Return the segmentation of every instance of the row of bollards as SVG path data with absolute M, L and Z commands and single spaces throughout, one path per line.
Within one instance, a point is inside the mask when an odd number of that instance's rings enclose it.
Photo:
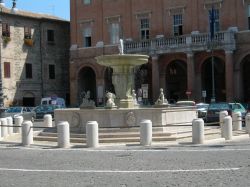
M 27 146 L 31 145 L 33 142 L 33 125 L 31 121 L 23 121 L 23 116 L 18 116 L 14 118 L 16 128 L 15 126 L 13 130 L 13 121 L 11 117 L 3 118 L 0 119 L 1 126 L 0 133 L 1 137 L 5 137 L 13 133 L 13 132 L 18 133 L 21 131 L 22 135 L 22 145 Z M 242 121 L 240 113 L 233 114 L 233 120 L 230 115 L 229 117 L 226 110 L 220 113 L 221 136 L 227 140 L 231 140 L 233 136 L 232 130 L 242 130 Z M 58 147 L 62 148 L 66 148 L 70 147 L 70 129 L 68 121 L 62 121 L 57 124 L 58 142 Z M 88 121 L 86 125 L 86 141 L 87 147 L 98 147 L 99 145 L 98 123 L 95 121 Z M 140 123 L 140 145 L 147 146 L 152 144 L 152 120 L 142 120 Z M 192 142 L 195 144 L 203 144 L 205 140 L 204 129 L 204 121 L 201 119 L 194 119 L 192 123 Z M 47 114 L 44 118 L 44 125 L 47 127 L 52 127 L 52 116 Z M 245 118 L 246 130 L 250 135 L 250 113 L 248 113 Z
M 16 126 L 20 126 L 23 127 L 18 129 L 21 129 L 22 137 L 22 145 L 25 146 L 29 146 L 34 143 L 33 142 L 33 123 L 30 121 L 24 121 L 23 123 L 23 119 L 19 116 L 18 118 L 15 118 L 15 122 Z M 100 146 L 99 145 L 98 123 L 95 121 L 88 121 L 86 125 L 86 141 L 87 147 L 92 147 L 92 148 Z M 66 148 L 70 147 L 70 132 L 69 123 L 66 121 L 62 121 L 57 124 L 58 143 L 58 147 L 61 148 Z M 151 145 L 152 141 L 152 121 L 150 120 L 142 120 L 140 126 L 140 144 L 144 146 Z M 53 125 L 49 123 L 45 122 L 47 127 L 48 126 L 52 126 Z M 4 125 L 6 124 L 5 120 L 5 118 L 1 124 Z M 1 128 L 5 128 L 7 127 L 3 127 Z M 43 120 L 46 121 L 48 120 Z M 5 129 L 4 132 L 6 131 Z M 19 132 L 18 130 L 17 133 Z
M 0 140 L 1 138 L 5 138 L 8 136 L 13 134 L 14 133 L 21 133 L 22 135 L 22 143 L 24 146 L 28 146 L 33 143 L 33 123 L 30 121 L 24 121 L 23 116 L 15 116 L 14 119 L 15 126 L 13 123 L 13 119 L 12 117 L 0 118 L 0 122 L 1 126 L 0 131 Z M 44 127 L 52 127 L 52 116 L 49 114 L 48 114 L 44 116 Z
M 14 130 L 13 132 L 13 121 L 12 117 L 8 117 L 4 118 L 0 118 L 0 122 L 1 126 L 0 131 L 0 138 L 4 138 L 8 136 L 9 135 L 13 134 Z
M 232 140 L 233 136 L 233 130 L 242 130 L 242 117 L 240 112 L 233 113 L 233 118 L 230 116 L 229 116 L 227 111 L 222 111 L 219 116 L 221 129 L 221 137 L 224 138 L 226 139 L 224 140 Z M 203 144 L 204 142 L 205 137 L 204 134 L 204 123 L 203 119 L 194 119 L 192 123 L 192 142 L 195 144 Z M 250 137 L 250 113 L 248 113 L 245 118 L 245 120 L 246 130 Z

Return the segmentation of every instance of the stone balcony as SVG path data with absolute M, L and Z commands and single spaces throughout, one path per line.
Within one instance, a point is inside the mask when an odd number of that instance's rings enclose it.
M 210 37 L 209 33 L 198 33 L 187 35 L 178 36 L 172 37 L 164 37 L 146 40 L 144 41 L 124 41 L 124 49 L 125 53 L 134 53 L 151 54 L 149 55 L 156 54 L 160 54 L 180 52 L 185 52 L 208 51 L 212 49 L 219 50 L 228 50 L 232 51 L 236 49 L 235 32 L 229 31 L 221 32 L 216 33 L 213 42 L 210 41 Z

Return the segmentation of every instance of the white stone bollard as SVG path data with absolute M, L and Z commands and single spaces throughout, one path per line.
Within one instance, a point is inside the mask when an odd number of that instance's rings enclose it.
M 242 130 L 242 116 L 241 112 L 234 112 L 232 115 L 232 120 L 233 130 Z
M 33 127 L 32 129 L 33 123 L 30 121 L 24 121 L 22 125 L 22 145 L 25 146 L 31 146 L 29 145 L 33 144 Z
M 140 123 L 140 144 L 144 146 L 147 146 L 152 144 L 152 121 L 150 120 L 142 120 Z
M 1 118 L 0 120 L 1 122 L 1 126 L 2 124 L 1 129 L 1 137 L 5 138 L 6 137 L 8 136 L 8 130 L 7 123 L 7 119 L 5 118 Z
M 16 116 L 18 117 L 14 117 L 15 125 L 16 126 L 21 126 L 19 127 L 14 127 L 14 133 L 21 133 L 21 130 L 23 121 L 23 117 L 21 116 Z
M 221 130 L 221 137 L 224 138 L 224 133 L 223 135 L 224 129 L 223 131 L 224 125 L 223 121 L 226 116 L 228 116 L 228 112 L 226 111 L 221 111 L 219 114 L 219 119 Z
M 248 113 L 245 118 L 246 130 L 249 134 L 250 136 L 250 113 Z
M 224 132 L 223 133 L 225 140 L 232 140 L 232 135 L 233 137 L 232 130 L 232 117 L 230 116 L 226 116 L 223 121 L 224 125 L 223 123 L 224 129 L 223 127 Z
M 70 136 L 69 123 L 66 121 L 60 121 L 57 125 L 58 142 L 58 147 L 61 148 L 66 148 L 70 147 Z
M 88 121 L 86 125 L 86 141 L 87 147 L 98 147 L 99 145 L 99 140 L 98 129 L 98 125 L 97 121 Z
M 52 115 L 51 114 L 47 114 L 45 115 L 44 116 L 44 123 L 43 121 L 44 127 L 52 127 Z
M 14 118 L 10 117 L 5 118 L 7 119 L 7 125 L 9 126 L 8 129 L 8 134 L 11 135 L 13 134 L 13 119 Z
M 204 120 L 202 119 L 194 119 L 192 122 L 192 143 L 195 144 L 203 144 L 204 142 L 205 137 L 204 134 Z

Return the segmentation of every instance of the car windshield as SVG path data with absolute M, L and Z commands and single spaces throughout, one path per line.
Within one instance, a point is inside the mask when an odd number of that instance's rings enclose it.
M 10 108 L 9 108 L 4 112 L 9 113 L 21 113 L 22 109 L 21 107 L 12 107 Z
M 204 108 L 207 109 L 209 105 L 207 104 L 198 104 L 196 105 L 198 109 Z
M 229 104 L 225 103 L 213 103 L 209 105 L 209 109 L 212 110 L 229 110 L 230 109 Z

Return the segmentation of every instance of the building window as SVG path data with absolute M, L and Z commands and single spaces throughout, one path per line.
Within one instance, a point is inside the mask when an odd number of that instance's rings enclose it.
M 31 28 L 29 27 L 24 27 L 24 39 L 31 39 Z
M 83 32 L 83 46 L 86 47 L 91 47 L 91 28 L 89 27 L 87 28 L 85 28 Z
M 11 77 L 10 72 L 10 62 L 4 62 L 4 78 L 10 78 Z
M 5 23 L 2 23 L 2 36 L 6 37 L 10 37 L 10 28 L 9 24 Z
M 91 0 L 83 0 L 83 4 L 86 5 L 87 5 L 91 4 Z
M 175 14 L 177 15 L 173 15 L 173 32 L 174 36 L 178 36 L 183 34 L 183 19 L 182 14 Z
M 49 79 L 55 79 L 55 65 L 51 64 L 49 66 Z
M 147 18 L 142 18 L 140 21 L 140 26 L 141 36 L 141 40 L 144 40 L 149 39 L 149 19 Z
M 50 42 L 54 42 L 54 30 L 47 30 L 47 41 Z
M 111 23 L 110 26 L 110 41 L 111 39 L 110 43 L 112 44 L 116 44 L 119 43 L 120 35 L 120 27 L 119 23 Z
M 28 79 L 32 79 L 32 64 L 26 63 L 25 66 L 25 70 L 27 80 Z
M 220 31 L 220 27 L 219 14 L 219 9 L 214 9 L 214 32 L 216 32 Z M 210 16 L 212 13 L 212 9 L 210 9 L 209 12 Z

